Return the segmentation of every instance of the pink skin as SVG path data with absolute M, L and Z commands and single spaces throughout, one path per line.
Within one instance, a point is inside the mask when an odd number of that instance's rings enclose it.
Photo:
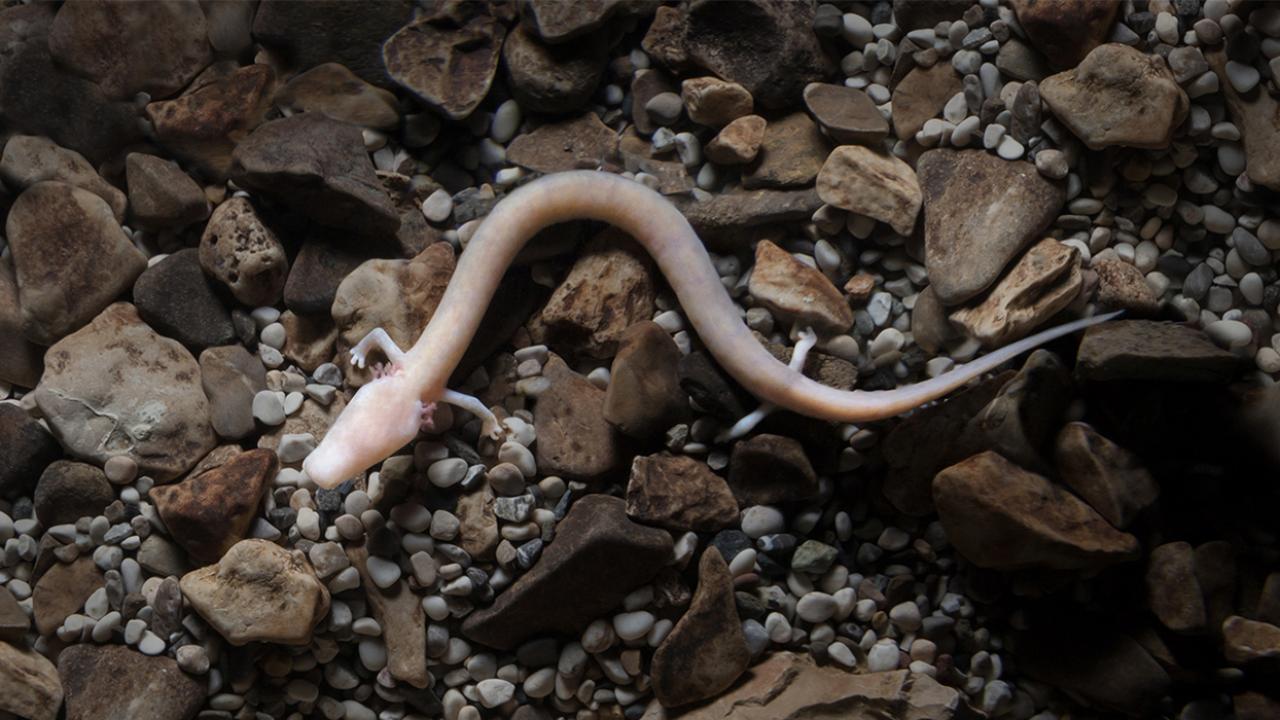
M 813 417 L 840 422 L 862 423 L 896 416 L 942 397 L 1013 358 L 1051 340 L 1115 317 L 1115 313 L 1077 320 L 1032 335 L 920 383 L 883 391 L 841 390 L 820 384 L 773 358 L 739 318 L 739 309 L 723 286 L 700 239 L 680 212 L 660 195 L 638 183 L 611 173 L 575 171 L 551 174 L 520 187 L 497 204 L 472 237 L 429 324 L 413 347 L 404 353 L 380 330 L 374 330 L 352 352 L 357 365 L 363 367 L 364 354 L 376 345 L 399 369 L 362 387 L 303 467 L 310 478 L 322 487 L 332 487 L 381 461 L 416 438 L 424 411 L 435 401 L 455 405 L 486 421 L 486 432 L 492 436 L 500 430 L 488 409 L 476 399 L 446 389 L 445 383 L 466 351 L 506 269 L 529 238 L 547 226 L 572 220 L 590 219 L 611 223 L 634 238 L 651 256 L 677 296 L 695 332 L 723 369 L 766 405 L 733 428 L 728 437 L 739 436 L 773 406 Z

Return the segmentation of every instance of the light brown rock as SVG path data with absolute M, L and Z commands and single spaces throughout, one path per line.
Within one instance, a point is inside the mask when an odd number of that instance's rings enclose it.
M 180 580 L 181 590 L 195 611 L 232 645 L 240 646 L 252 642 L 271 642 L 287 645 L 305 645 L 310 642 L 313 628 L 327 615 L 330 599 L 328 590 L 320 581 L 303 553 L 284 549 L 266 540 L 248 539 L 235 544 L 216 564 L 189 573 Z
M 215 435 L 210 425 L 208 403 L 200 384 L 199 367 L 194 357 L 176 341 L 162 337 L 141 321 L 133 305 L 117 302 L 98 315 L 89 325 L 56 343 L 46 354 L 46 371 L 34 394 L 36 403 L 64 448 L 73 455 L 99 465 L 115 455 L 127 455 L 138 464 L 140 472 L 162 482 L 178 477 L 215 446 Z
M 151 491 L 151 498 L 171 535 L 187 552 L 189 558 L 196 564 L 203 565 L 216 562 L 234 545 L 245 537 L 253 523 L 265 489 L 280 465 L 272 450 L 256 449 L 241 453 L 218 466 L 173 484 L 155 487 Z
M 368 551 L 363 545 L 346 548 L 347 556 L 359 572 L 372 615 L 381 627 L 387 653 L 387 669 L 393 678 L 419 688 L 428 688 L 434 679 L 428 670 L 426 653 L 427 621 L 420 598 L 411 591 L 407 582 L 402 578 L 389 588 L 378 588 L 367 571 Z
M 843 144 L 859 144 L 875 147 L 888 135 L 889 126 L 887 121 L 864 91 L 840 85 L 824 83 L 811 83 L 804 89 L 804 102 L 810 114 L 835 142 Z
M 755 159 L 760 149 L 766 133 L 766 121 L 758 115 L 746 115 L 730 122 L 706 145 L 705 150 L 708 159 L 716 163 L 728 165 L 741 165 L 749 163 Z
M 0 712 L 32 720 L 57 720 L 63 700 L 63 690 L 56 666 L 42 655 L 34 651 L 15 647 L 6 642 L 0 642 Z
M 962 90 L 962 80 L 949 62 L 939 62 L 931 67 L 916 67 L 906 74 L 892 91 L 892 121 L 896 138 L 909 142 L 924 125 L 926 121 L 939 115 L 948 100 Z
M 1122 309 L 1128 311 L 1130 316 L 1152 316 L 1159 310 L 1160 301 L 1142 273 L 1137 267 L 1117 257 L 1106 257 L 1092 263 L 1091 267 L 1098 278 L 1096 300 L 1103 307 L 1109 309 Z
M 334 351 L 338 335 L 336 326 L 329 314 L 301 315 L 287 310 L 280 315 L 279 322 L 285 327 L 287 339 L 282 351 L 285 357 L 307 372 L 313 372 L 321 365 L 334 359 Z
M 181 228 L 208 217 L 210 212 L 209 204 L 201 187 L 175 163 L 156 156 L 143 153 L 130 153 L 126 158 L 126 174 L 129 193 L 131 216 L 136 224 L 147 229 Z
M 818 175 L 829 152 L 830 142 L 824 137 L 816 123 L 805 112 L 794 112 L 768 122 L 762 139 L 757 162 L 745 171 L 742 177 L 742 186 L 747 189 L 809 186 Z
M 247 198 L 234 197 L 219 205 L 214 211 L 201 237 L 199 254 L 201 266 L 207 274 L 223 283 L 238 301 L 249 307 L 269 306 L 278 302 L 288 275 L 288 262 L 284 247 L 272 230 L 264 224 Z
M 63 182 L 45 181 L 31 186 L 15 200 L 6 218 L 5 232 L 12 255 L 25 338 L 35 343 L 49 345 L 85 325 L 127 289 L 146 267 L 146 258 L 133 244 L 114 217 L 111 207 L 97 194 Z
M 652 264 L 647 255 L 620 231 L 609 229 L 588 242 L 570 270 L 541 311 L 540 322 L 545 325 L 548 339 L 569 349 L 598 358 L 613 357 L 626 330 L 635 323 L 652 318 L 656 291 Z
M 998 280 L 1006 265 L 1031 242 L 1040 238 L 1064 205 L 1066 187 L 1042 177 L 1030 162 L 1010 162 L 982 150 L 935 149 L 922 154 L 917 164 L 924 213 L 925 261 L 932 288 L 943 306 L 953 306 L 975 297 Z
M 721 552 L 709 549 L 702 553 L 698 573 L 698 585 L 688 609 L 655 651 L 650 670 L 655 698 L 665 707 L 675 707 L 714 697 L 729 687 L 749 666 L 750 656 L 735 604 L 732 578 Z
M 202 386 L 209 401 L 210 420 L 214 430 L 222 438 L 235 440 L 245 437 L 255 430 L 255 420 L 252 413 L 252 403 L 255 393 L 266 389 L 266 371 L 261 361 L 239 344 L 208 348 L 202 351 L 199 358 Z
M 963 556 L 980 567 L 1003 570 L 1030 568 L 1066 570 L 1094 570 L 1136 558 L 1140 549 L 1136 537 L 1116 530 L 1087 505 L 1043 477 L 1019 468 L 994 452 L 983 452 L 938 473 L 933 482 L 933 494 L 939 517 L 949 539 Z
M 853 313 L 843 297 L 826 276 L 816 269 L 802 263 L 770 241 L 762 240 L 756 246 L 755 263 L 749 283 L 749 291 L 757 304 L 765 307 L 785 321 L 811 326 L 820 333 L 838 334 L 846 330 L 853 324 Z
M 967 333 L 988 348 L 1000 347 L 1029 334 L 1073 302 L 1079 296 L 1083 282 L 1080 259 L 1077 250 L 1052 238 L 1045 238 L 1029 249 L 979 304 L 953 311 L 950 316 L 951 321 L 963 327 Z
M 604 418 L 603 411 L 605 392 L 574 372 L 560 358 L 552 356 L 543 367 L 543 376 L 550 381 L 550 387 L 539 396 L 534 408 L 534 425 L 539 439 L 534 448 L 538 472 L 586 481 L 597 481 L 619 466 L 622 451 L 618 434 Z
M 688 117 L 695 123 L 715 128 L 723 127 L 736 119 L 750 114 L 753 109 L 753 100 L 751 95 L 742 85 L 710 76 L 685 79 L 681 84 L 680 92 Z
M 844 145 L 833 150 L 824 163 L 817 177 L 817 189 L 820 198 L 829 205 L 870 217 L 887 224 L 897 233 L 908 236 L 913 232 L 922 203 L 921 185 L 914 170 L 901 159 L 858 145 Z
M 41 635 L 52 635 L 69 614 L 79 612 L 90 595 L 103 585 L 103 574 L 94 563 L 91 557 L 83 556 L 68 564 L 56 562 L 42 575 L 35 585 L 32 596 L 33 617 L 36 628 Z
M 1179 541 L 1164 544 L 1152 549 L 1148 562 L 1145 578 L 1148 606 L 1164 626 L 1177 633 L 1196 633 L 1204 630 L 1207 616 L 1201 589 L 1195 575 L 1193 547 L 1188 543 Z
M 1159 494 L 1159 487 L 1137 456 L 1112 442 L 1084 422 L 1072 422 L 1063 427 L 1055 442 L 1054 460 L 1060 479 L 1116 528 L 1126 528 L 1136 515 L 1156 500 Z
M 687 456 L 664 453 L 647 456 L 637 456 L 632 462 L 630 479 L 626 489 L 627 515 L 639 522 L 678 531 L 712 532 L 733 525 L 738 521 L 738 504 L 724 479 L 717 475 L 703 462 Z
M 0 177 L 14 193 L 19 192 L 39 182 L 50 180 L 66 183 L 94 193 L 108 203 L 117 221 L 124 221 L 127 202 L 125 194 L 102 178 L 91 164 L 79 153 L 59 146 L 47 138 L 27 135 L 14 135 L 3 144 L 3 154 L 0 158 Z
M 356 368 L 351 365 L 349 351 L 375 328 L 383 328 L 398 346 L 404 349 L 412 347 L 433 315 L 453 273 L 454 257 L 452 248 L 446 243 L 435 243 L 410 260 L 367 260 L 345 278 L 338 288 L 332 308 L 332 316 L 338 332 L 337 345 L 337 360 L 348 382 L 355 386 L 362 385 L 372 377 L 369 369 Z
M 331 62 L 318 65 L 291 78 L 276 95 L 274 101 L 279 106 L 297 112 L 320 112 L 334 119 L 359 126 L 385 130 L 394 128 L 401 121 L 395 94 L 366 82 L 339 63 Z
M 1040 96 L 1056 117 L 1091 149 L 1119 146 L 1153 149 L 1166 148 L 1189 111 L 1189 99 L 1177 83 L 1163 59 L 1119 43 L 1109 43 L 1095 48 L 1076 68 L 1045 78 L 1040 84 Z
M 482 487 L 459 497 L 454 513 L 460 522 L 458 545 L 475 559 L 485 561 L 492 560 L 500 541 L 498 521 L 493 509 L 494 494 L 486 482 Z
M 615 153 L 618 143 L 618 135 L 602 123 L 594 113 L 587 112 L 572 119 L 544 125 L 530 132 L 519 135 L 509 145 L 507 151 L 507 161 L 534 171 L 547 173 L 578 169 L 596 169 Z
M 500 52 L 506 32 L 505 25 L 485 12 L 476 12 L 460 23 L 451 18 L 447 10 L 423 16 L 400 29 L 383 43 L 382 56 L 388 74 L 393 80 L 449 119 L 460 120 L 469 116 L 487 94 L 497 69 Z
M 1272 660 L 1280 657 L 1280 627 L 1267 623 L 1238 616 L 1231 616 L 1222 624 L 1224 654 L 1228 662 L 1235 664 L 1244 664 L 1259 660 Z

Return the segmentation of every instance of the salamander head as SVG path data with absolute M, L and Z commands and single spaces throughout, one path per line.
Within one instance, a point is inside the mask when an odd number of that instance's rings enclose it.
M 411 386 L 405 373 L 397 371 L 374 379 L 360 388 L 325 435 L 321 443 L 304 461 L 303 469 L 310 479 L 322 488 L 332 488 L 381 461 L 415 439 L 425 419 L 429 419 L 435 403 L 423 403 L 419 396 L 419 390 Z

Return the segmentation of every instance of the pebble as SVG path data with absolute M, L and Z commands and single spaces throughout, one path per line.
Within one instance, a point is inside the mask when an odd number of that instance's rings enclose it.
M 514 137 L 519 128 L 521 120 L 521 110 L 519 104 L 513 99 L 508 99 L 499 105 L 493 116 L 490 128 L 490 138 L 497 143 L 507 143 Z
M 1228 80 L 1236 91 L 1242 94 L 1251 92 L 1258 84 L 1260 79 L 1260 72 L 1251 65 L 1240 63 L 1229 59 L 1226 64 L 1226 72 Z
M 159 655 L 165 651 L 166 647 L 164 640 L 150 630 L 145 630 L 138 644 L 139 651 L 146 655 L 152 656 Z
M 838 664 L 847 668 L 853 668 L 856 664 L 856 658 L 848 646 L 840 642 L 833 642 L 828 646 L 827 651 L 828 656 Z
M 189 674 L 202 675 L 208 672 L 211 664 L 207 651 L 201 645 L 185 645 L 178 648 L 175 653 L 175 658 L 180 668 Z
M 645 637 L 653 627 L 656 619 L 651 613 L 642 610 L 634 612 L 622 613 L 613 617 L 613 628 L 618 637 L 625 641 L 633 641 Z
M 131 483 L 137 477 L 138 467 L 136 461 L 127 455 L 114 455 L 104 463 L 103 470 L 108 480 L 113 484 L 122 485 Z
M 885 672 L 897 669 L 899 662 L 899 649 L 894 641 L 886 639 L 879 641 L 869 649 L 867 654 L 868 668 L 871 672 Z
M 476 691 L 483 706 L 490 709 L 500 706 L 510 701 L 514 696 L 515 687 L 511 682 L 497 678 L 492 678 L 476 683 Z
M 1021 158 L 1025 152 L 1025 147 L 1011 136 L 1006 134 L 1000 140 L 997 146 L 997 154 L 1002 158 L 1006 160 L 1016 160 Z
M 1229 350 L 1234 350 L 1245 347 L 1252 342 L 1253 334 L 1249 326 L 1242 322 L 1235 320 L 1218 320 L 1205 327 L 1205 331 L 1212 340 L 1219 345 Z
M 282 398 L 276 391 L 264 390 L 255 394 L 252 403 L 252 412 L 255 419 L 265 425 L 272 427 L 280 425 L 284 422 L 286 415 Z
M 389 588 L 398 582 L 401 576 L 401 569 L 397 563 L 383 558 L 370 555 L 367 561 L 367 570 L 371 579 L 376 586 L 382 589 Z
M 460 458 L 450 458 L 432 463 L 427 472 L 428 478 L 432 485 L 442 488 L 447 488 L 456 485 L 465 477 L 468 467 L 466 461 Z
M 656 124 L 664 126 L 674 125 L 680 118 L 683 111 L 683 102 L 679 94 L 672 92 L 663 92 L 654 96 L 645 104 L 644 109 Z
M 782 532 L 785 528 L 785 517 L 781 511 L 774 507 L 759 505 L 750 507 L 743 512 L 741 523 L 742 532 L 752 539 L 758 539 L 766 535 Z
M 809 623 L 817 623 L 824 622 L 834 616 L 838 609 L 838 605 L 834 597 L 826 593 L 814 591 L 803 595 L 796 604 L 796 612 L 797 616 Z
M 422 202 L 421 210 L 426 219 L 434 223 L 443 223 L 453 212 L 453 198 L 445 189 L 437 189 Z

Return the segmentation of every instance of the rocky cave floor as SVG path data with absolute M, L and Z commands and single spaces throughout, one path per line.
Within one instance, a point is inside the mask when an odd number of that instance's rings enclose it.
M 237 718 L 602 720 L 867 718 L 1052 720 L 1103 717 L 1266 720 L 1280 717 L 1280 414 L 1277 256 L 1280 236 L 1280 4 L 1226 0 L 836 2 L 591 0 L 472 2 L 189 1 L 5 3 L 0 24 L 0 718 L 174 720 Z M 804 371 L 836 388 L 888 389 L 934 376 L 1043 327 L 1115 308 L 1126 316 L 1056 341 L 946 399 L 892 420 L 851 426 L 776 412 L 743 441 L 717 442 L 718 433 L 758 403 L 711 359 L 651 260 L 620 232 L 580 220 L 541 231 L 506 276 L 451 386 L 477 396 L 503 420 L 497 442 L 465 410 L 439 408 L 432 429 L 366 474 L 322 490 L 299 469 L 370 371 L 350 366 L 349 349 L 376 326 L 407 348 L 425 327 L 477 225 L 509 191 L 538 176 L 576 168 L 622 174 L 667 196 L 699 232 L 746 325 L 783 361 L 805 326 L 822 336 Z

